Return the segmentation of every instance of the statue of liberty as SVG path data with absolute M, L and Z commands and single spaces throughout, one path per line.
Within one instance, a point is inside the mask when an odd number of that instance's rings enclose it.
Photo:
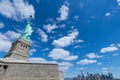
M 33 31 L 31 25 L 30 20 L 32 17 L 31 15 L 27 23 L 26 27 L 24 31 L 20 37 L 21 38 L 28 41 L 30 40 L 30 37 Z

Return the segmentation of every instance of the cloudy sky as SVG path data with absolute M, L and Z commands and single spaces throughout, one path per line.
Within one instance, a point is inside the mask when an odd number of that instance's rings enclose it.
M 115 77 L 120 77 L 120 43 L 120 0 L 0 0 L 0 57 L 3 58 L 4 56 L 9 50 L 11 46 L 11 43 L 15 41 L 20 36 L 24 29 L 26 25 L 26 22 L 30 14 L 31 15 L 33 16 L 33 20 L 31 21 L 32 25 L 32 27 L 34 31 L 31 37 L 31 47 L 29 52 L 30 58 L 30 62 L 37 62 L 58 63 L 59 65 L 59 70 L 63 71 L 65 75 L 65 77 L 71 77 L 81 73 L 80 72 L 82 69 L 85 74 L 86 72 L 93 73 L 107 73 L 111 72 L 113 73 Z

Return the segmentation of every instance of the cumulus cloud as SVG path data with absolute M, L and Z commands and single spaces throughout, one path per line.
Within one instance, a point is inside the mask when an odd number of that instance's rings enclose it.
M 72 47 L 76 49 L 77 48 L 81 48 L 83 47 L 79 45 L 75 45 L 77 46 Z
M 32 54 L 38 51 L 35 49 L 30 49 L 29 52 L 30 55 L 34 55 Z
M 46 42 L 48 41 L 48 37 L 45 33 L 45 32 L 40 29 L 37 30 L 37 31 L 41 38 L 41 41 Z
M 95 60 L 91 60 L 86 59 L 82 60 L 76 63 L 78 64 L 85 65 L 92 64 L 98 62 Z
M 74 39 L 78 36 L 79 32 L 76 30 L 75 30 L 66 36 L 62 37 L 57 40 L 54 40 L 52 44 L 57 47 L 65 47 L 71 45 L 74 41 Z
M 69 56 L 70 52 L 60 48 L 57 48 L 53 49 L 50 53 L 49 57 L 52 57 L 54 59 L 63 59 Z
M 5 26 L 3 22 L 0 22 L 0 28 L 3 28 Z
M 60 16 L 60 17 L 56 19 L 60 21 L 65 20 L 68 18 L 69 12 L 69 7 L 68 6 L 64 4 L 64 6 L 63 4 L 59 10 Z
M 65 60 L 72 61 L 70 60 L 75 60 L 79 57 L 76 55 L 70 55 L 70 52 L 61 48 L 55 48 L 50 52 L 49 57 L 51 57 L 51 58 L 56 60 L 59 59 Z
M 5 34 L 0 33 L 0 52 L 6 52 L 10 49 L 11 45 L 11 41 L 8 39 L 9 38 L 4 35 Z
M 19 33 L 17 33 L 13 31 L 7 31 L 5 34 L 5 36 L 9 37 L 9 39 L 13 40 L 19 38 L 21 34 Z
M 110 16 L 111 14 L 112 13 L 108 12 L 104 15 L 106 16 Z
M 0 33 L 0 52 L 6 52 L 10 49 L 12 41 L 18 38 L 20 34 L 21 33 L 17 33 L 13 31 L 7 31 L 7 32 L 3 34 L 4 33 Z M 12 35 L 12 33 L 13 33 L 13 34 Z
M 102 62 L 99 62 L 96 64 L 101 65 L 102 65 Z
M 117 0 L 118 6 L 120 6 L 120 0 Z
M 116 56 L 120 55 L 120 54 L 116 53 L 112 55 L 115 56 Z
M 88 53 L 86 56 L 89 58 L 93 58 L 91 59 L 96 58 L 101 58 L 103 56 L 100 56 L 94 53 Z
M 70 68 L 74 65 L 69 62 L 60 62 L 62 63 L 58 63 L 59 67 L 59 70 L 64 72 L 70 69 Z
M 48 48 L 46 48 L 41 51 L 49 51 L 51 49 Z
M 76 20 L 74 21 L 78 21 L 79 17 L 79 15 L 76 15 L 72 18 Z
M 78 56 L 76 55 L 74 56 L 70 56 L 64 59 L 64 60 L 68 60 L 69 61 L 78 59 Z
M 8 18 L 11 18 L 18 21 L 19 20 L 25 19 L 29 17 L 31 14 L 34 18 L 35 11 L 33 5 L 31 5 L 27 2 L 24 0 L 11 0 L 13 1 L 7 0 L 1 0 L 0 3 L 0 14 L 1 14 Z
M 102 48 L 100 52 L 103 53 L 111 52 L 116 51 L 119 49 L 115 46 L 112 46 L 108 47 Z
M 77 39 L 79 40 L 75 40 L 75 43 L 83 43 L 84 41 L 85 40 Z
M 114 69 L 116 67 L 110 67 L 110 69 Z
M 118 47 L 120 47 L 120 44 L 117 44 Z
M 108 68 L 102 68 L 102 70 L 108 70 Z
M 52 25 L 50 24 L 46 25 L 44 25 L 44 27 L 47 31 L 49 33 L 53 31 L 55 29 L 59 27 L 55 24 Z

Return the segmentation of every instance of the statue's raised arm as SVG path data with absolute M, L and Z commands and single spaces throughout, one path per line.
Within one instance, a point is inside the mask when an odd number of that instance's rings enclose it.
M 24 31 L 20 37 L 21 38 L 28 41 L 30 40 L 30 37 L 33 31 L 31 25 L 30 21 L 31 17 L 31 15 L 27 23 L 26 27 Z

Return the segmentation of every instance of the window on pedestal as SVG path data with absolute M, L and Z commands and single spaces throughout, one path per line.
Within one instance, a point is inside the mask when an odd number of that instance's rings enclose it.
M 27 50 L 27 45 L 26 48 Z
M 21 47 L 23 47 L 23 44 L 21 42 Z
M 25 45 L 23 47 L 25 50 Z

